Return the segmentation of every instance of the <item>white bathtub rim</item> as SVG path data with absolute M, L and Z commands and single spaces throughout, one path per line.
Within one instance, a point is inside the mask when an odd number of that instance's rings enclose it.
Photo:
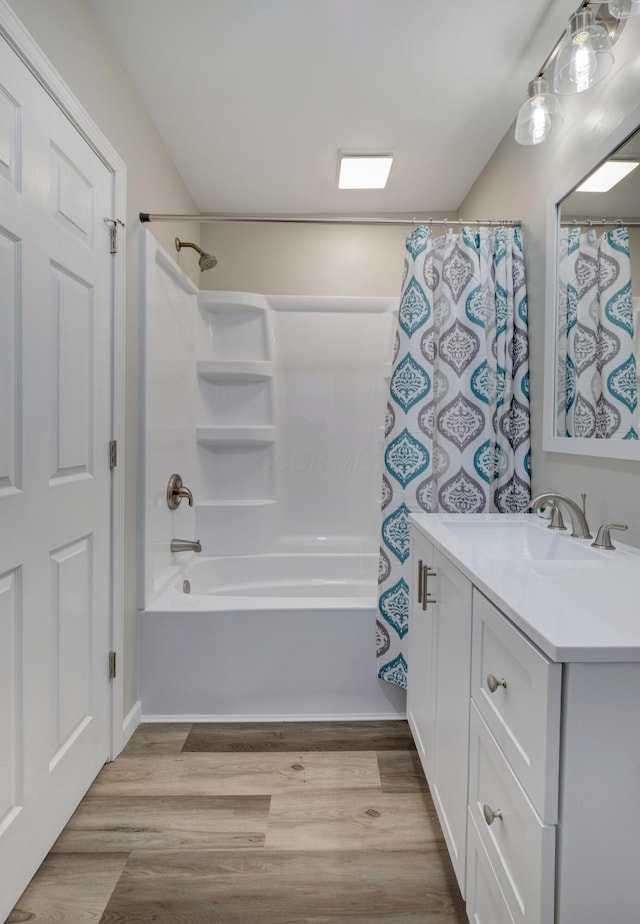
M 320 615 L 328 609 L 377 610 L 377 596 L 351 597 L 312 597 L 308 596 L 296 597 L 259 596 L 186 594 L 171 586 L 163 591 L 150 606 L 141 611 L 148 613 L 174 613 L 178 616 L 196 613 L 217 612 L 252 613 L 259 611 L 315 611 Z
M 361 594 L 328 596 L 311 592 L 297 595 L 284 595 L 261 593 L 242 594 L 241 589 L 228 593 L 184 593 L 180 588 L 182 581 L 189 578 L 192 569 L 198 570 L 227 561 L 238 565 L 238 556 L 206 556 L 201 558 L 194 553 L 188 553 L 180 567 L 173 567 L 166 572 L 161 587 L 155 597 L 142 611 L 164 613 L 171 612 L 180 613 L 233 611 L 314 610 L 321 612 L 329 609 L 377 609 L 377 583 L 373 580 L 363 581 L 359 575 L 351 580 L 341 573 L 338 580 L 358 585 Z M 347 553 L 311 554 L 307 552 L 296 555 L 277 552 L 243 557 L 243 567 L 254 562 L 285 561 L 292 566 L 292 579 L 298 580 L 296 565 L 315 560 L 322 565 L 335 559 L 346 563 L 350 559 L 361 561 L 372 558 L 369 552 L 365 555 Z M 323 578 L 317 583 L 322 586 Z

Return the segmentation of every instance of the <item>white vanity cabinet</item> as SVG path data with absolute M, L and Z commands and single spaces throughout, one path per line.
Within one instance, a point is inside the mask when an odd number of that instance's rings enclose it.
M 551 662 L 516 629 L 475 587 L 473 593 L 470 725 L 469 786 L 468 809 L 481 845 L 474 850 L 483 851 L 496 879 L 511 919 L 517 924 L 547 924 L 554 920 L 555 853 L 559 768 L 561 665 Z M 467 906 L 470 920 L 474 921 L 473 890 L 469 889 L 471 896 Z
M 423 532 L 411 523 L 412 574 L 407 714 L 472 924 L 632 924 L 640 919 L 640 607 L 622 626 L 639 640 L 633 647 L 593 645 L 594 629 L 600 630 L 597 594 L 610 566 L 609 559 L 596 571 L 589 591 L 594 598 L 593 611 L 580 604 L 578 631 L 571 624 L 563 582 L 574 573 L 576 588 L 592 580 L 567 565 L 516 570 L 511 566 L 487 565 L 477 552 L 464 557 L 462 546 L 448 548 L 448 534 L 436 526 Z M 620 609 L 615 600 L 616 587 L 628 586 L 624 561 L 611 589 L 612 601 L 601 620 L 604 627 L 620 625 Z M 551 612 L 563 649 L 548 641 L 532 615 L 539 610 L 546 617 Z M 529 633 L 514 604 L 516 594 L 532 626 Z M 640 557 L 630 557 L 631 579 L 635 584 Z
M 464 896 L 466 884 L 467 783 L 471 633 L 471 584 L 450 561 L 415 529 L 411 539 L 415 591 L 412 595 L 409 638 L 409 682 L 407 694 L 408 719 L 431 792 L 459 885 Z

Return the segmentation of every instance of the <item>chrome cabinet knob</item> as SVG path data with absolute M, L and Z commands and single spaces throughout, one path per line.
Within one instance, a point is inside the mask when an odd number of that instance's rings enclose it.
M 494 693 L 501 686 L 506 689 L 507 687 L 507 681 L 503 678 L 499 680 L 492 674 L 488 674 L 486 681 L 489 692 Z
M 483 804 L 483 812 L 484 818 L 486 822 L 489 827 L 496 819 L 503 820 L 503 814 L 501 809 L 493 809 L 487 804 Z

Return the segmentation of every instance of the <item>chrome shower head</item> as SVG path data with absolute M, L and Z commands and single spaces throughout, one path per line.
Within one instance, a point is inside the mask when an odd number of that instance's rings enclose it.
M 199 266 L 201 271 L 205 271 L 214 267 L 217 265 L 217 259 L 214 255 L 203 253 L 199 259 Z
M 218 261 L 216 257 L 203 251 L 201 248 L 193 243 L 180 241 L 176 236 L 175 241 L 175 245 L 178 252 L 184 247 L 188 247 L 194 249 L 200 254 L 199 261 L 199 267 L 201 271 L 204 271 L 212 268 L 216 266 Z

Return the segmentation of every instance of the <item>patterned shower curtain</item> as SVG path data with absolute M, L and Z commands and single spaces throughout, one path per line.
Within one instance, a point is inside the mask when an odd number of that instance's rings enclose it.
M 530 499 L 530 438 L 527 303 L 521 236 L 518 228 L 451 231 L 433 241 L 429 227 L 418 226 L 407 240 L 404 278 L 386 416 L 377 632 L 378 677 L 405 688 L 407 665 L 403 644 L 408 628 L 409 606 L 409 512 L 517 512 L 525 509 Z
M 595 438 L 639 439 L 635 421 L 637 402 L 637 373 L 634 351 L 633 309 L 631 293 L 631 272 L 628 229 L 621 227 L 598 236 L 594 229 L 582 232 L 577 228 L 561 229 L 558 283 L 558 322 L 556 412 L 556 433 L 561 436 Z

